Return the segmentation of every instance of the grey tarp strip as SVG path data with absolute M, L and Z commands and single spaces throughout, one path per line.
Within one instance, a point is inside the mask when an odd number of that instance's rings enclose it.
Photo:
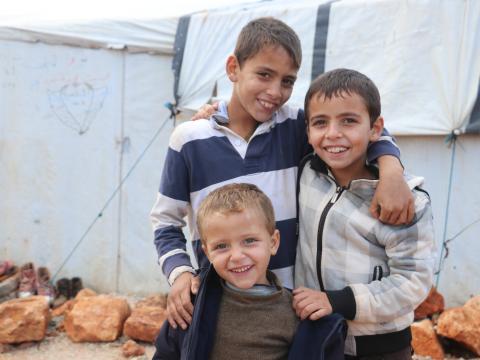
M 174 55 L 172 63 L 172 68 L 174 72 L 174 95 L 177 105 L 179 100 L 178 92 L 178 88 L 180 77 L 184 53 L 187 37 L 190 19 L 192 17 L 189 15 L 187 16 L 183 16 L 179 19 L 176 32 L 174 44 Z
M 472 110 L 472 111 L 469 123 L 466 128 L 466 133 L 480 133 L 480 78 L 479 81 L 479 86 L 478 88 L 476 101 Z
M 313 54 L 312 67 L 311 78 L 312 80 L 321 74 L 325 72 L 325 65 L 326 53 L 327 41 L 329 22 L 330 10 L 332 2 L 328 2 L 330 3 L 323 4 L 318 7 L 315 33 Z

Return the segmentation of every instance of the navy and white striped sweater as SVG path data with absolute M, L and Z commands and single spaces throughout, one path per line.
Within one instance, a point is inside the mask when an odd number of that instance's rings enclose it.
M 269 267 L 278 277 L 285 287 L 293 289 L 293 271 L 297 241 L 296 230 L 296 180 L 299 161 L 311 150 L 307 142 L 304 113 L 301 109 L 284 106 L 268 121 L 260 124 L 248 142 L 223 125 L 229 121 L 225 103 L 221 103 L 219 111 L 209 119 L 186 122 L 178 126 L 172 133 L 162 175 L 160 187 L 156 202 L 151 212 L 151 218 L 155 236 L 155 243 L 159 257 L 159 264 L 171 285 L 178 275 L 186 271 L 194 271 L 186 247 L 186 241 L 182 228 L 188 223 L 192 245 L 199 267 L 206 267 L 208 260 L 202 251 L 197 228 L 195 223 L 197 210 L 201 202 L 209 192 L 228 183 L 251 183 L 257 185 L 272 201 L 281 238 L 279 251 L 271 260 Z M 369 160 L 387 154 L 399 157 L 399 150 L 387 133 L 369 149 Z

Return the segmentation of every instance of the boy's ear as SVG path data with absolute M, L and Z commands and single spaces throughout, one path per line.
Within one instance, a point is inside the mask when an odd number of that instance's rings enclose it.
M 272 234 L 271 241 L 272 239 L 271 246 L 271 254 L 272 256 L 276 254 L 278 250 L 280 242 L 280 233 L 278 229 L 275 229 L 274 233 Z
M 370 142 L 373 142 L 379 139 L 383 130 L 384 124 L 384 120 L 382 116 L 379 116 L 374 122 L 371 127 L 370 139 Z
M 237 59 L 235 55 L 231 55 L 227 58 L 226 67 L 226 71 L 227 75 L 230 80 L 230 81 L 235 82 L 238 80 L 237 72 L 240 67 L 240 66 Z

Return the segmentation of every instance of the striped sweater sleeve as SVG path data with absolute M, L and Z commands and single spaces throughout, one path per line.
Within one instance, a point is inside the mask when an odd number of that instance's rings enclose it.
M 384 128 L 380 137 L 377 141 L 370 143 L 367 150 L 367 154 L 368 162 L 370 163 L 374 162 L 381 156 L 387 155 L 391 155 L 397 157 L 400 161 L 400 150 L 395 141 L 393 137 L 389 134 L 388 130 Z
M 158 261 L 163 272 L 171 285 L 178 275 L 186 271 L 194 272 L 189 256 L 186 250 L 186 241 L 182 228 L 186 225 L 185 218 L 191 209 L 190 201 L 189 170 L 182 153 L 170 145 L 165 160 L 160 187 L 156 201 L 151 211 L 150 216 L 154 233 L 154 241 L 158 255 Z

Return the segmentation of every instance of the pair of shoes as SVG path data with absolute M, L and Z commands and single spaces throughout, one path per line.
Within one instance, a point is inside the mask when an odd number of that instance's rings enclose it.
M 81 289 L 83 289 L 82 279 L 79 277 L 74 277 L 70 279 L 66 278 L 62 278 L 58 280 L 56 284 L 59 296 L 63 296 L 67 299 L 70 299 L 75 297 Z
M 20 270 L 20 281 L 18 291 L 18 297 L 22 298 L 30 296 L 37 294 L 43 296 L 47 298 L 49 304 L 51 304 L 55 296 L 56 291 L 50 280 L 50 274 L 49 270 L 45 267 L 39 267 L 36 273 L 35 271 L 33 263 L 30 262 L 23 265 Z
M 35 295 L 36 291 L 36 276 L 34 268 L 33 263 L 29 262 L 25 264 L 20 268 L 20 281 L 18 289 L 18 298 L 22 298 L 30 296 Z
M 1 276 L 5 274 L 9 271 L 10 268 L 12 268 L 13 264 L 10 260 L 5 260 L 0 262 L 0 276 Z
M 14 265 L 12 261 L 8 260 L 6 260 L 0 262 L 0 282 L 1 282 L 7 279 L 16 273 L 18 270 L 17 266 Z
M 36 286 L 37 294 L 43 296 L 47 297 L 48 302 L 51 306 L 55 298 L 56 292 L 54 287 L 50 280 L 50 274 L 49 270 L 45 267 L 39 267 L 37 271 Z

